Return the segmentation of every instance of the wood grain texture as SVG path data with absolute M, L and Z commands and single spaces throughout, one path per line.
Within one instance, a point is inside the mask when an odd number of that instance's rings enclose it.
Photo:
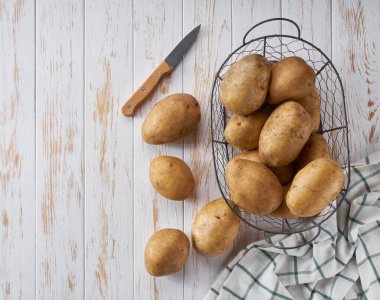
M 349 116 L 351 156 L 353 160 L 373 151 L 375 143 L 379 142 L 380 71 L 380 3 L 375 0 L 322 1 L 268 0 L 211 0 L 167 1 L 163 0 L 57 1 L 0 0 L 0 299 L 202 299 L 219 271 L 234 254 L 249 243 L 263 237 L 251 228 L 244 225 L 233 248 L 218 257 L 206 259 L 192 249 L 184 270 L 168 277 L 153 278 L 145 270 L 143 255 L 146 241 L 153 232 L 166 227 L 182 229 L 191 239 L 191 228 L 194 216 L 204 204 L 221 196 L 216 183 L 212 157 L 210 123 L 210 95 L 215 72 L 230 52 L 241 44 L 244 34 L 252 25 L 271 17 L 288 17 L 300 24 L 302 37 L 318 46 L 330 57 L 340 73 L 344 85 Z M 201 125 L 197 134 L 178 142 L 160 146 L 143 143 L 140 132 L 142 123 L 154 103 L 175 91 L 193 94 L 200 103 L 202 111 Z M 157 194 L 150 183 L 148 173 L 150 161 L 159 155 L 172 155 L 184 159 L 195 175 L 197 186 L 194 196 L 184 202 L 170 201 Z M 196 42 L 179 65 L 158 87 L 149 99 L 137 110 L 133 119 L 122 116 L 121 106 L 186 34 L 200 23 L 202 27 Z M 273 32 L 295 34 L 294 28 L 286 23 L 272 23 L 255 29 L 249 37 L 256 37 Z
M 172 228 L 183 229 L 183 202 L 168 200 L 155 192 L 149 180 L 149 165 L 151 160 L 160 155 L 169 155 L 183 158 L 183 141 L 163 145 L 149 145 L 142 141 L 141 134 L 142 123 L 153 104 L 168 94 L 182 91 L 182 65 L 180 64 L 170 75 L 162 81 L 153 94 L 136 112 L 134 119 L 134 150 L 133 154 L 134 162 L 134 299 L 183 299 L 183 271 L 166 277 L 155 278 L 150 276 L 145 269 L 144 262 L 144 250 L 146 242 L 151 234 L 162 228 Z M 134 2 L 133 13 L 134 45 L 134 88 L 137 88 L 180 41 L 183 35 L 182 28 L 182 1 L 145 0 Z
M 35 295 L 35 139 L 34 91 L 35 75 L 34 7 L 33 1 L 0 1 L 0 299 L 32 299 Z
M 83 299 L 84 263 L 84 233 L 83 222 L 84 218 L 83 163 L 83 47 L 84 39 L 83 28 L 83 1 L 40 1 L 36 7 L 36 167 L 36 203 L 37 207 L 36 234 L 36 298 L 41 299 Z
M 192 222 L 197 212 L 208 202 L 221 196 L 216 183 L 212 155 L 210 123 L 210 99 L 212 84 L 215 73 L 221 64 L 231 51 L 231 7 L 229 1 L 206 1 L 194 0 L 192 1 L 184 1 L 184 32 L 186 33 L 198 25 L 202 25 L 195 45 L 187 54 L 183 62 L 183 86 L 184 92 L 192 94 L 199 101 L 202 113 L 200 127 L 196 136 L 187 138 L 185 142 L 184 155 L 185 160 L 190 166 L 193 172 L 197 186 L 195 194 L 191 201 L 185 202 L 184 217 L 185 232 L 190 238 Z M 232 249 L 222 255 L 209 259 L 202 256 L 193 249 L 191 249 L 185 270 L 184 287 L 185 299 L 202 299 L 215 275 L 222 268 Z
M 243 44 L 243 38 L 246 32 L 253 26 L 258 23 L 267 19 L 281 16 L 281 2 L 276 0 L 270 1 L 263 0 L 250 2 L 242 0 L 232 0 L 232 48 L 235 49 Z M 263 237 L 261 232 L 248 225 L 241 221 L 241 230 L 235 244 L 233 253 L 235 254 L 250 243 L 258 240 Z M 251 31 L 248 37 L 248 40 L 262 36 L 272 34 L 281 33 L 281 25 L 279 21 L 274 21 L 276 22 L 267 23 L 260 26 Z
M 120 110 L 125 99 L 132 93 L 133 69 L 132 57 L 133 53 L 132 26 L 132 1 L 88 1 L 85 6 L 85 33 L 86 37 L 85 52 L 85 146 L 85 168 L 86 206 L 85 210 L 86 238 L 86 262 L 85 267 L 86 277 L 85 281 L 86 299 L 132 299 L 133 295 L 133 152 L 133 119 L 124 117 Z
M 379 141 L 380 133 L 380 128 L 378 128 L 379 119 L 380 91 L 380 33 L 380 2 L 375 0 L 369 0 L 365 1 L 332 1 L 332 59 L 339 73 L 340 73 L 345 91 L 349 122 L 351 155 L 353 161 L 366 154 L 371 153 L 374 149 L 375 144 Z

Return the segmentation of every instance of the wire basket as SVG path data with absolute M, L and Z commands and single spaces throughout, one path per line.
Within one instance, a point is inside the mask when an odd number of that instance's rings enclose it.
M 223 197 L 234 213 L 244 222 L 262 232 L 268 243 L 275 247 L 284 249 L 297 248 L 309 243 L 317 237 L 321 230 L 321 224 L 334 214 L 346 195 L 350 179 L 350 166 L 347 117 L 344 92 L 340 76 L 329 58 L 317 47 L 300 37 L 300 28 L 293 20 L 282 18 L 275 18 L 266 20 L 255 25 L 245 34 L 242 45 L 229 55 L 216 74 L 211 95 L 211 121 L 213 156 L 217 181 Z M 327 140 L 332 157 L 345 169 L 346 173 L 345 185 L 338 197 L 322 212 L 318 215 L 310 218 L 300 218 L 291 220 L 247 213 L 233 202 L 226 182 L 225 169 L 229 160 L 239 152 L 227 143 L 224 137 L 224 130 L 231 114 L 224 107 L 219 98 L 219 87 L 224 75 L 231 65 L 244 56 L 252 53 L 261 55 L 272 61 L 276 61 L 289 56 L 298 56 L 302 58 L 316 71 L 316 87 L 320 95 L 321 107 L 321 127 L 320 132 Z M 273 21 L 284 21 L 289 22 L 295 26 L 298 32 L 297 36 L 278 34 L 268 35 L 249 40 L 247 39 L 252 30 L 265 23 Z M 268 234 L 289 234 L 302 232 L 313 228 L 317 228 L 315 235 L 299 245 L 289 247 L 274 245 L 268 237 Z

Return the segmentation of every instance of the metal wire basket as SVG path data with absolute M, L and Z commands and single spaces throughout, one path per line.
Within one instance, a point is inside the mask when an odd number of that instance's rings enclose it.
M 350 166 L 347 117 L 344 92 L 340 76 L 329 58 L 317 47 L 300 37 L 300 28 L 293 20 L 282 18 L 272 18 L 259 23 L 252 27 L 245 35 L 243 39 L 243 44 L 228 56 L 216 74 L 213 86 L 211 100 L 211 121 L 213 156 L 217 181 L 223 197 L 231 209 L 242 221 L 264 233 L 264 237 L 272 246 L 285 249 L 296 248 L 309 243 L 317 237 L 321 230 L 321 224 L 334 214 L 346 195 L 350 179 Z M 346 179 L 345 186 L 338 197 L 320 214 L 311 218 L 300 218 L 292 220 L 249 214 L 233 203 L 226 181 L 225 168 L 228 162 L 238 151 L 227 143 L 224 137 L 224 130 L 231 114 L 223 106 L 219 98 L 219 87 L 224 75 L 231 65 L 244 56 L 252 53 L 259 54 L 274 62 L 289 56 L 301 56 L 316 72 L 316 86 L 320 94 L 321 108 L 321 132 L 327 140 L 332 156 L 346 171 Z M 271 21 L 284 21 L 289 22 L 295 26 L 298 32 L 297 36 L 277 34 L 263 36 L 247 41 L 248 36 L 254 29 L 263 24 Z M 289 234 L 302 232 L 313 228 L 317 228 L 315 235 L 301 244 L 289 247 L 274 245 L 267 234 Z

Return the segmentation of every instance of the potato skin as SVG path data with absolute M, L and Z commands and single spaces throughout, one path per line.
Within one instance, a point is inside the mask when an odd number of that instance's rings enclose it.
M 320 120 L 321 116 L 320 111 L 320 98 L 318 92 L 316 88 L 314 88 L 312 92 L 304 97 L 297 100 L 296 101 L 302 105 L 309 114 L 311 118 L 311 120 L 312 132 L 316 132 L 319 130 L 320 126 Z
M 261 132 L 259 140 L 259 150 L 260 156 L 266 165 L 273 167 L 279 167 L 288 165 L 295 160 L 310 136 L 311 130 L 311 120 L 309 115 L 303 107 L 299 103 L 292 101 L 287 101 L 276 108 L 272 113 L 266 122 Z
M 201 116 L 199 104 L 195 98 L 189 94 L 177 93 L 178 94 L 173 94 L 166 97 L 153 106 L 143 123 L 141 130 L 142 137 L 145 142 L 151 144 L 163 144 L 175 141 L 182 138 L 191 133 L 197 130 Z
M 309 163 L 314 160 L 318 158 L 324 157 L 325 158 L 331 158 L 331 156 L 327 142 L 324 137 L 320 134 L 312 134 L 297 158 L 296 163 L 296 169 L 299 170 L 306 166 Z
M 310 217 L 318 214 L 325 209 L 330 202 L 333 201 L 342 189 L 344 184 L 344 175 L 340 166 L 333 160 L 326 158 L 318 158 L 308 164 L 296 174 L 286 197 L 286 203 L 291 213 L 303 217 Z
M 228 143 L 238 149 L 245 150 L 249 150 L 257 148 L 259 139 L 260 133 L 264 125 L 270 114 L 269 112 L 260 109 L 252 114 L 245 116 L 234 114 L 231 118 L 226 127 L 224 133 L 225 138 Z
M 195 181 L 192 172 L 186 163 L 182 160 L 178 158 L 170 156 L 159 156 L 151 161 L 149 172 L 150 180 L 154 188 L 158 193 L 167 198 L 173 200 L 183 200 L 190 197 L 195 187 Z
M 188 238 L 181 230 L 167 228 L 169 229 L 162 229 L 153 234 L 148 240 L 145 248 L 144 255 L 145 267 L 149 274 L 153 276 L 164 276 L 178 272 L 185 264 L 188 256 L 190 244 Z
M 251 54 L 243 57 L 228 69 L 220 85 L 220 99 L 225 107 L 234 113 L 242 115 L 247 115 L 259 109 L 264 102 L 267 94 L 270 77 L 270 67 L 266 58 L 256 54 Z
M 294 100 L 302 98 L 311 92 L 315 87 L 315 78 L 316 78 L 314 70 L 300 57 L 292 56 L 293 57 L 288 57 L 281 60 L 272 66 L 271 73 L 271 77 L 269 87 L 269 104 L 278 104 L 288 100 Z
M 268 167 L 279 180 L 282 186 L 284 186 L 290 183 L 293 178 L 294 174 L 294 168 L 293 164 L 289 164 L 289 165 L 282 167 Z M 261 159 L 258 150 L 252 150 L 250 151 L 244 152 L 234 156 L 231 160 L 236 159 L 245 159 L 260 163 L 265 165 L 265 164 Z
M 262 215 L 266 215 L 275 210 L 280 205 L 283 196 L 282 187 L 278 179 L 267 167 L 260 163 L 244 159 L 236 159 L 228 162 L 226 169 L 226 176 L 227 184 L 231 193 L 232 201 L 247 212 Z
M 216 256 L 226 251 L 232 244 L 239 232 L 240 226 L 240 222 L 238 218 L 231 210 L 222 197 L 206 204 L 198 213 L 195 218 L 192 227 L 192 243 L 194 248 L 202 255 L 208 257 Z
M 297 216 L 291 213 L 286 203 L 286 196 L 288 192 L 290 187 L 288 186 L 284 186 L 283 189 L 283 199 L 279 207 L 274 211 L 269 214 L 269 216 L 276 217 L 276 218 L 293 219 L 297 218 Z

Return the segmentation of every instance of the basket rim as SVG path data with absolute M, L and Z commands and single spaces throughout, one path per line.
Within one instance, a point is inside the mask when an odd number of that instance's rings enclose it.
M 331 217 L 338 209 L 345 198 L 348 192 L 350 184 L 350 168 L 351 164 L 350 160 L 349 137 L 349 133 L 347 113 L 344 90 L 341 78 L 336 68 L 331 60 L 321 49 L 310 42 L 300 37 L 286 34 L 274 34 L 270 35 L 264 35 L 250 40 L 245 43 L 243 43 L 230 53 L 220 66 L 218 70 L 215 74 L 211 94 L 211 126 L 212 145 L 214 168 L 217 183 L 222 197 L 229 207 L 238 218 L 248 225 L 263 233 L 278 234 L 287 234 L 300 233 L 319 227 Z M 318 72 L 325 68 L 329 64 L 331 66 L 338 79 L 343 100 L 343 110 L 345 122 L 345 128 L 346 130 L 345 135 L 347 158 L 347 164 L 342 168 L 346 168 L 346 176 L 347 182 L 344 189 L 340 193 L 340 197 L 335 198 L 332 202 L 336 201 L 336 205 L 334 209 L 329 212 L 319 223 L 314 223 L 314 225 L 299 229 L 295 229 L 287 232 L 281 232 L 257 226 L 243 218 L 230 203 L 233 200 L 228 200 L 222 189 L 218 174 L 216 160 L 215 158 L 216 154 L 214 136 L 214 129 L 212 125 L 214 121 L 214 115 L 212 107 L 214 102 L 214 92 L 217 80 L 221 79 L 219 75 L 222 69 L 228 61 L 237 51 L 251 43 L 255 42 L 259 40 L 264 40 L 264 46 L 267 38 L 273 38 L 275 37 L 283 38 L 284 37 L 304 42 L 319 52 L 327 61 Z M 282 218 L 273 218 L 280 220 L 287 220 Z M 225 115 L 225 108 L 223 105 L 223 111 Z M 316 217 L 314 217 L 307 218 L 311 220 Z M 225 144 L 226 148 L 227 144 Z M 260 215 L 256 215 L 261 217 Z

